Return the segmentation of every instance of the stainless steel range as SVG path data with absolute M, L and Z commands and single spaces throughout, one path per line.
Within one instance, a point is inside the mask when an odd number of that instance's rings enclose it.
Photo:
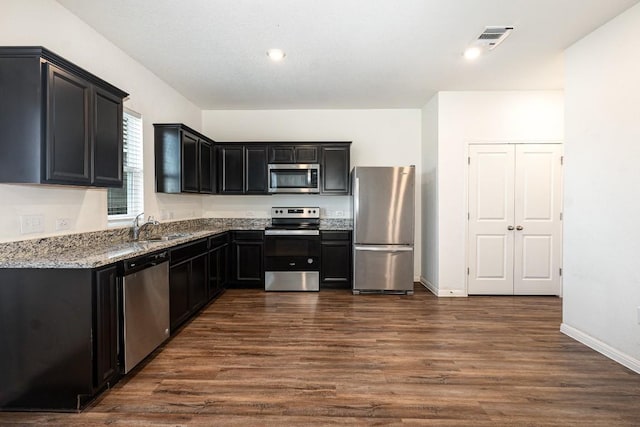
M 320 216 L 320 207 L 273 207 L 271 211 L 272 225 L 265 230 L 265 291 L 319 291 L 320 250 L 320 234 L 319 230 Z

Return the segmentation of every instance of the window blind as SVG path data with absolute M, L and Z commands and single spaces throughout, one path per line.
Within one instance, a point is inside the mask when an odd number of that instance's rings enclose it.
M 141 115 L 129 110 L 125 110 L 123 116 L 123 188 L 118 188 L 108 189 L 108 215 L 109 221 L 116 221 L 135 217 L 144 210 L 143 203 L 143 145 L 142 120 Z

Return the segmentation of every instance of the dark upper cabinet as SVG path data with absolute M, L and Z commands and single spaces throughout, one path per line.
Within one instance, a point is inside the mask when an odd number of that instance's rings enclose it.
M 245 194 L 268 194 L 267 157 L 267 147 L 263 145 L 247 145 L 245 148 L 245 186 L 244 190 Z
M 253 144 L 247 145 L 240 143 L 233 144 L 217 145 L 218 169 L 218 193 L 223 194 L 268 194 L 267 179 L 267 145 L 261 144 Z
M 341 144 L 329 144 L 321 146 L 321 158 L 320 162 L 321 172 L 321 194 L 325 194 L 344 195 L 349 194 L 350 145 L 346 143 Z
M 213 144 L 208 141 L 201 140 L 199 146 L 199 175 L 200 179 L 199 184 L 199 193 L 215 193 L 215 183 L 214 179 L 215 175 L 214 170 L 215 166 Z
M 319 149 L 317 145 L 303 144 L 297 144 L 293 145 L 269 145 L 269 163 L 318 163 L 318 153 Z
M 38 183 L 122 187 L 122 101 L 126 93 L 49 51 L 41 47 L 0 47 L 0 127 L 3 131 L 3 137 L 0 141 L 0 182 Z
M 218 175 L 218 192 L 222 194 L 243 194 L 244 190 L 244 146 L 240 145 L 224 145 L 217 147 L 218 151 L 218 165 L 217 169 Z
M 122 99 L 104 90 L 97 88 L 94 93 L 93 102 L 94 107 L 93 112 L 94 118 L 92 182 L 96 185 L 120 187 L 123 180 L 123 141 L 122 122 L 123 112 Z
M 181 133 L 182 139 L 182 156 L 181 169 L 182 173 L 181 192 L 191 192 L 195 193 L 199 192 L 199 166 L 198 157 L 199 151 L 198 142 L 198 138 L 184 131 Z
M 174 124 L 154 124 L 155 161 L 156 177 L 156 191 L 164 193 L 202 193 L 209 194 L 215 191 L 215 180 L 213 142 L 212 140 L 183 124 L 172 123 Z
M 91 164 L 90 117 L 91 83 L 51 64 L 44 64 L 47 76 L 46 83 L 46 104 L 47 110 L 46 133 L 46 169 L 45 182 L 66 182 L 72 184 L 82 184 L 89 185 L 91 181 L 90 168 Z

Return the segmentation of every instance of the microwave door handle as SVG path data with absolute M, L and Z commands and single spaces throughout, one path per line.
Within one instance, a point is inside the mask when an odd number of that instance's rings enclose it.
M 311 169 L 310 166 L 307 170 L 307 187 L 309 188 L 311 187 L 312 179 Z

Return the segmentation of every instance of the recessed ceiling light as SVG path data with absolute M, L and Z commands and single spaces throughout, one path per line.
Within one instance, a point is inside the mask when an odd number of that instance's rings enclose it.
M 284 59 L 286 55 L 284 51 L 280 49 L 269 49 L 267 52 L 267 56 L 273 61 L 280 61 Z
M 480 48 L 476 47 L 470 47 L 465 50 L 463 56 L 468 60 L 474 60 L 478 58 L 482 52 Z

